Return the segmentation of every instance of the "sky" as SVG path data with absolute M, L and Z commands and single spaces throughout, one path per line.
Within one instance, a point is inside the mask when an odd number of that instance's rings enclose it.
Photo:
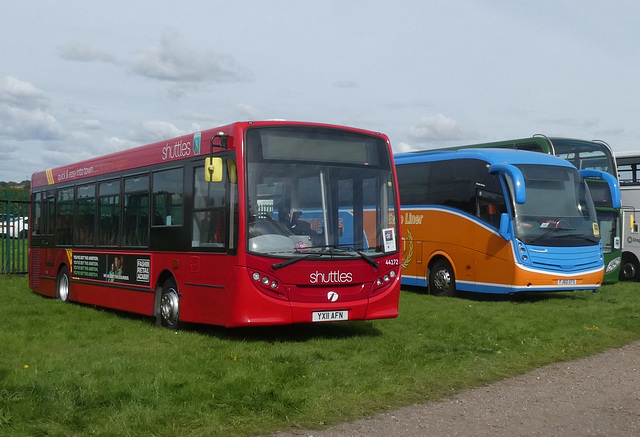
M 593 1 L 433 0 L 421 2 L 413 0 L 256 0 L 110 1 L 32 0 L 21 2 L 4 2 L 0 14 L 0 181 L 24 181 L 37 171 L 237 121 L 273 119 L 320 122 L 358 127 L 388 134 L 395 153 L 540 135 L 606 140 L 616 153 L 640 149 L 640 2 L 633 0 Z

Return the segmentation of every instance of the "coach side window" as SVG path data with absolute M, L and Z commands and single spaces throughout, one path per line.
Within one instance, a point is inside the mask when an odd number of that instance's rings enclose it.
M 398 185 L 400 193 L 400 200 L 402 205 L 423 205 L 427 203 L 426 196 L 431 163 L 417 163 L 411 164 L 401 165 L 397 167 Z
M 460 210 L 470 214 L 475 215 L 476 210 L 475 205 L 475 167 L 478 161 L 467 159 L 457 159 L 459 160 L 441 161 L 432 163 L 431 172 L 427 189 L 429 201 L 427 203 L 446 206 Z
M 179 226 L 183 224 L 183 219 L 184 215 L 183 208 L 183 195 L 184 191 L 183 168 L 154 172 L 153 177 L 153 226 Z
M 486 174 L 481 177 L 476 189 L 477 195 L 477 216 L 485 222 L 499 229 L 500 218 L 501 214 L 507 212 L 507 209 L 502 187 L 498 174 Z

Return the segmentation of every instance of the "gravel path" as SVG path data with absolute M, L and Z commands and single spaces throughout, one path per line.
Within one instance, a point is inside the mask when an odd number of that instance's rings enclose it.
M 439 402 L 415 405 L 354 422 L 339 425 L 324 431 L 294 431 L 274 434 L 278 437 L 380 437 L 399 436 L 412 437 L 489 436 L 493 437 L 536 436 L 581 436 L 640 436 L 640 341 L 629 345 L 586 358 L 551 365 L 484 387 L 471 390 Z

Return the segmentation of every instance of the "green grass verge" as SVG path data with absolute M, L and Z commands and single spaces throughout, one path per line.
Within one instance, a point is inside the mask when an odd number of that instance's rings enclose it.
M 0 435 L 199 435 L 257 435 L 291 427 L 318 428 L 417 402 L 433 400 L 554 362 L 581 357 L 640 339 L 640 285 L 624 283 L 603 287 L 599 293 L 579 292 L 491 299 L 482 296 L 464 299 L 435 298 L 408 290 L 402 291 L 399 318 L 390 320 L 231 330 L 197 325 L 176 332 L 154 327 L 154 320 L 44 298 L 30 291 L 26 277 L 0 277 Z

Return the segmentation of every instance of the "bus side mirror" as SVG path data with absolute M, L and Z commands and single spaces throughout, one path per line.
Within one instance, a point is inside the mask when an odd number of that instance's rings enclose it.
M 511 179 L 513 183 L 513 186 L 515 201 L 518 204 L 524 204 L 526 200 L 526 192 L 523 174 L 518 168 L 512 165 L 504 163 L 499 163 L 495 164 L 492 164 L 487 171 L 491 174 L 501 172 L 507 174 Z
M 616 208 L 616 209 L 621 207 L 621 197 L 620 190 L 618 182 L 616 178 L 610 174 L 602 171 L 590 169 L 584 169 L 579 171 L 583 178 L 591 177 L 601 179 L 607 182 L 610 191 L 612 202 L 612 208 Z
M 213 182 L 217 183 L 222 181 L 223 173 L 223 166 L 222 158 L 216 157 L 209 157 L 205 159 L 205 182 Z
M 510 218 L 508 213 L 502 213 L 500 217 L 499 233 L 501 237 L 505 239 L 506 240 L 511 240 L 510 223 Z

